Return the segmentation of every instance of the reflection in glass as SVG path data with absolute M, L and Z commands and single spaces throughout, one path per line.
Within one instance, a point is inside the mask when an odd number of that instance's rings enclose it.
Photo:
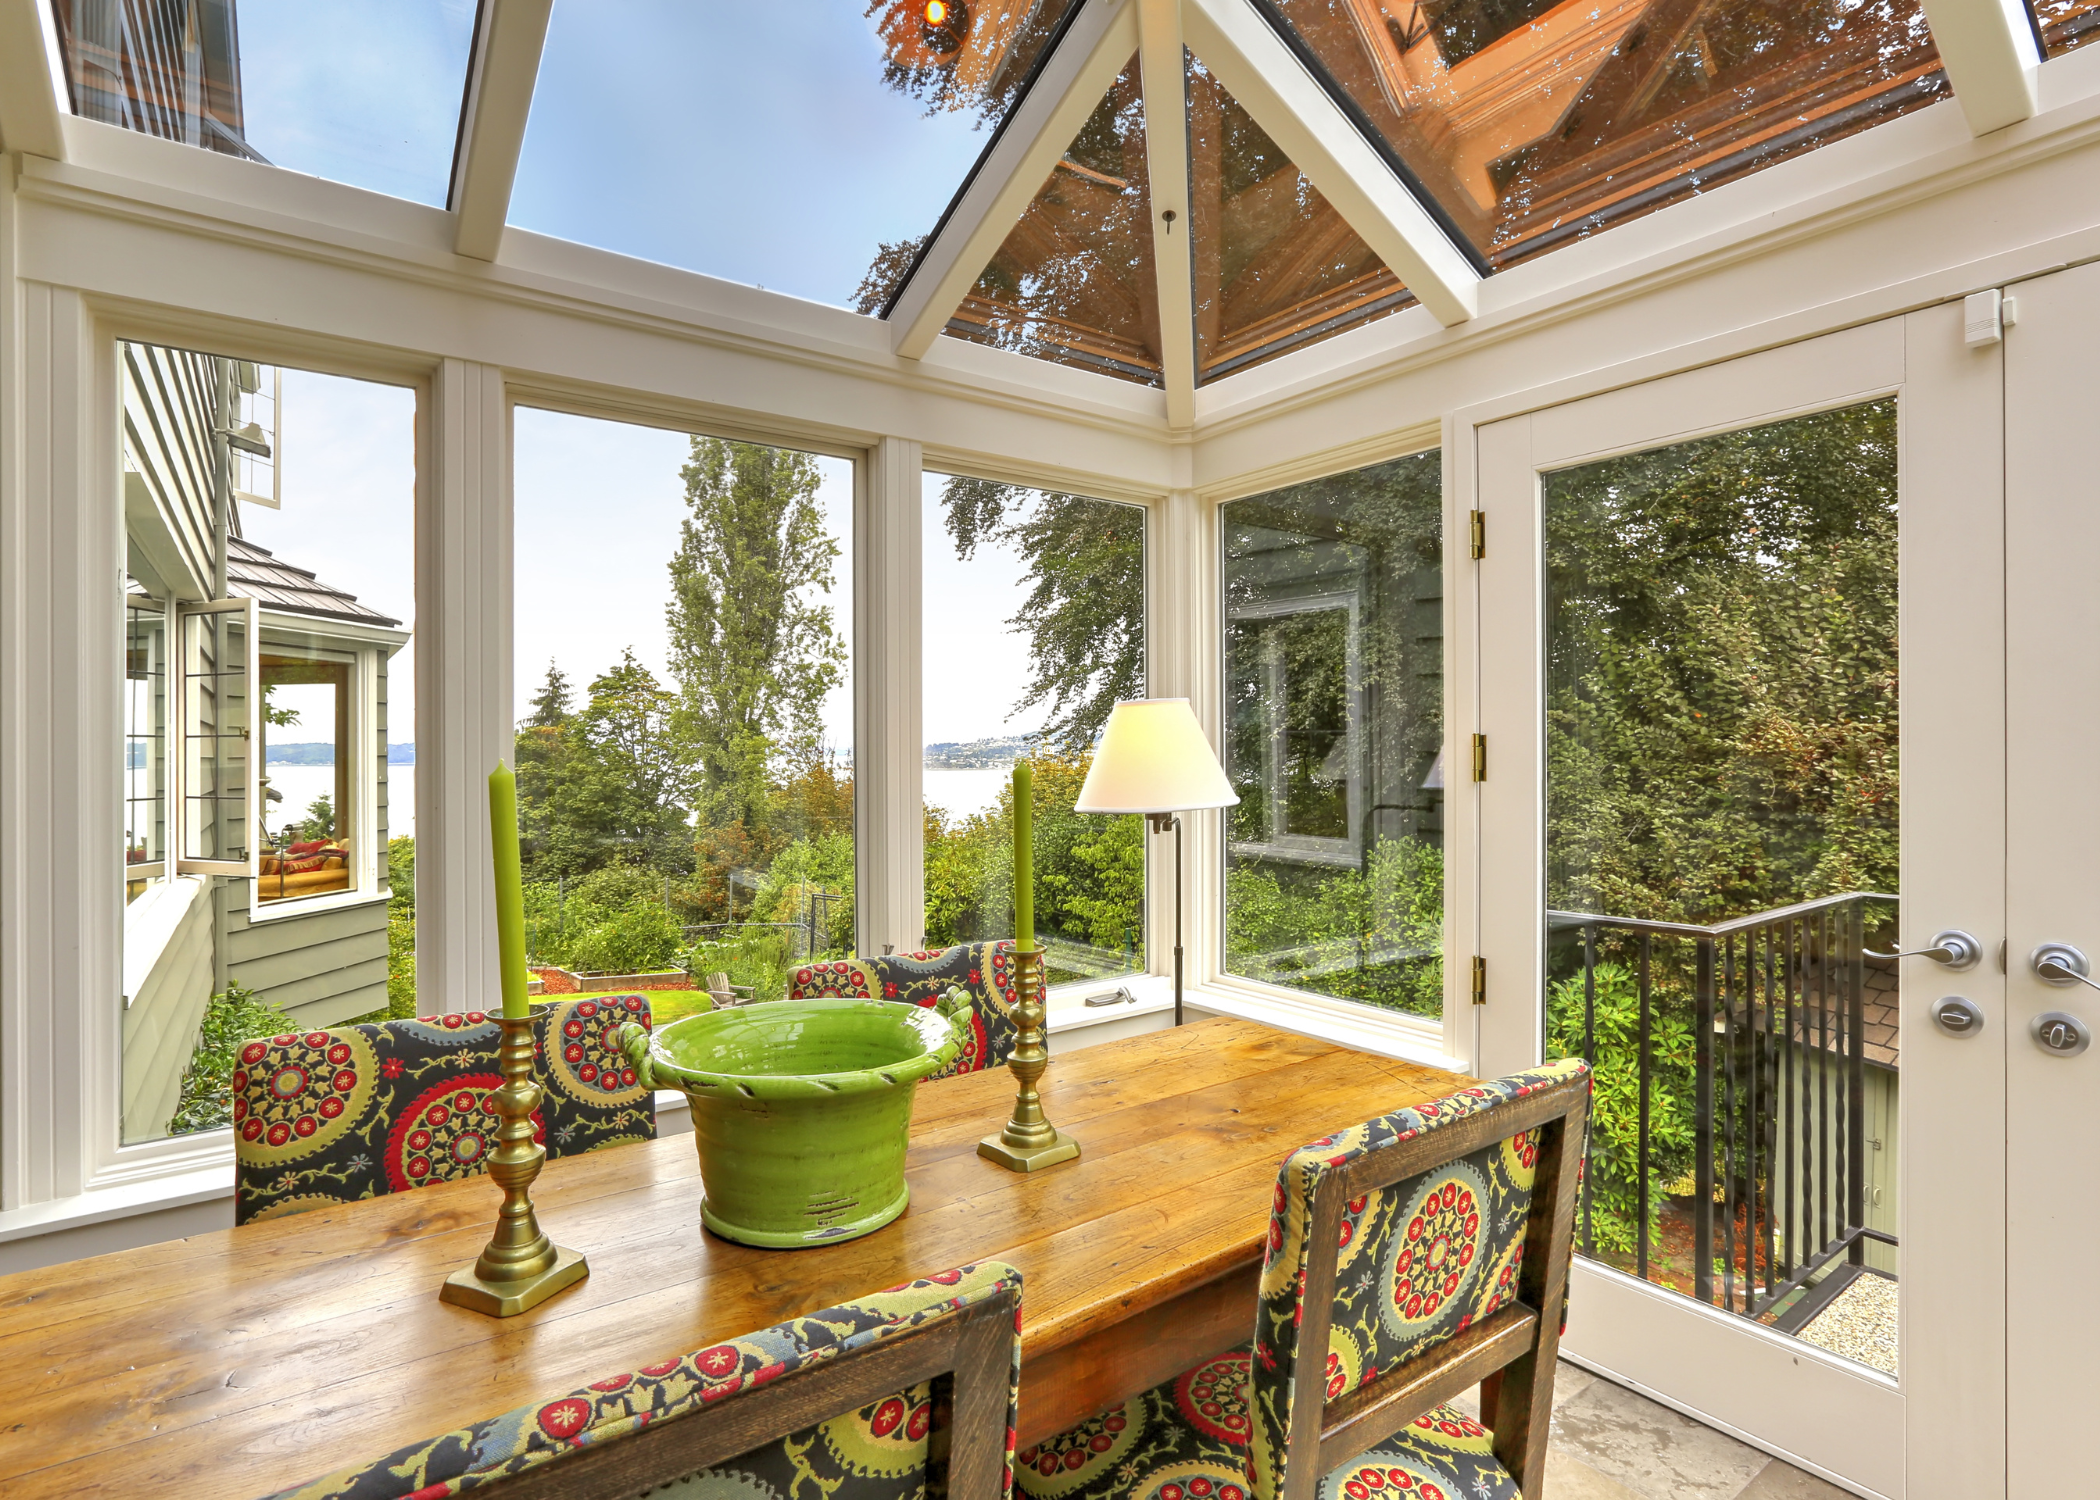
M 928 693 L 924 706 L 925 940 L 928 947 L 1012 936 L 1012 766 L 1024 757 L 1034 768 L 1037 936 L 1047 950 L 1051 984 L 1143 971 L 1145 838 L 1142 817 L 1074 813 L 1098 737 L 1116 701 L 1144 696 L 1144 508 L 964 477 L 926 474 L 923 567 L 926 679 L 958 690 Z
M 1443 1011 L 1442 510 L 1440 455 L 1432 451 L 1223 506 L 1227 769 L 1242 802 L 1228 813 L 1225 965 L 1229 972 L 1436 1019 Z
M 73 110 L 85 118 L 430 204 L 446 204 L 475 18 L 472 0 L 131 0 L 53 0 Z
M 1161 340 L 1147 181 L 1143 101 L 1135 58 L 1109 90 L 945 328 L 951 335 L 1147 384 L 1162 383 Z
M 2046 57 L 2056 57 L 2086 44 L 2100 28 L 2100 0 L 2030 0 L 2031 10 L 2041 31 Z
M 1590 1058 L 1599 1081 L 1578 1242 L 1583 1251 L 1626 1271 L 1893 1372 L 1898 1187 L 1894 1149 L 1900 1060 L 1894 968 L 1863 956 L 1893 939 L 1898 871 L 1897 410 L 1888 399 L 1544 474 L 1547 617 L 1547 1053 Z
M 364 789 L 355 771 L 351 692 L 355 667 L 347 652 L 289 652 L 266 645 L 259 664 L 264 696 L 262 801 L 258 813 L 270 847 L 262 854 L 257 884 L 257 902 L 272 903 L 357 888 L 353 832 L 359 817 L 358 800 Z M 327 789 L 304 790 L 289 797 L 275 782 L 293 783 L 292 765 L 328 768 Z
M 1283 18 L 1390 152 L 1424 186 L 1459 238 L 1496 265 L 1543 252 L 1942 98 L 1947 87 L 1919 0 L 1561 0 L 1260 0 Z
M 1413 301 L 1401 283 L 1232 97 L 1191 54 L 1188 65 L 1189 131 L 1194 294 L 1199 384 L 1401 309 Z

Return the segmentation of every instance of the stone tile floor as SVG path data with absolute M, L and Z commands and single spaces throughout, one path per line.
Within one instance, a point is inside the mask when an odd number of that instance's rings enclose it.
M 1546 1475 L 1546 1500 L 1848 1500 L 1845 1491 L 1627 1389 L 1563 1361 L 1558 1370 Z

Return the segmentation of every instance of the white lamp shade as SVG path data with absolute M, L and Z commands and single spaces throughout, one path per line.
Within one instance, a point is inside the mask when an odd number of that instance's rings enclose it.
M 1231 806 L 1239 801 L 1186 698 L 1120 701 L 1113 709 L 1074 810 L 1083 813 L 1160 813 Z

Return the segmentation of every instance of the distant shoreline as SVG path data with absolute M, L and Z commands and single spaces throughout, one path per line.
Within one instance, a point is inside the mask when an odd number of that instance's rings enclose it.
M 266 764 L 275 765 L 330 767 L 334 765 L 334 744 L 327 742 L 295 742 L 268 746 Z M 410 766 L 416 764 L 414 743 L 388 744 L 386 760 L 389 765 Z

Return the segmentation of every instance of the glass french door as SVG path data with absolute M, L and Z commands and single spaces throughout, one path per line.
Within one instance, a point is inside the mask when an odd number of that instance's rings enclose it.
M 1975 1231 L 2004 1221 L 2005 977 L 1996 960 L 2005 925 L 2005 643 L 2003 346 L 1968 346 L 1958 303 L 1480 426 L 1476 482 L 1488 545 L 1472 576 L 1478 668 L 1472 707 L 1489 774 L 1474 786 L 1479 865 L 1477 946 L 1488 982 L 1475 1067 L 1490 1075 L 1559 1055 L 1590 1058 L 1597 1084 L 1566 1349 L 1570 1356 L 1858 1491 L 1878 1495 L 2004 1494 L 2004 1250 Z

